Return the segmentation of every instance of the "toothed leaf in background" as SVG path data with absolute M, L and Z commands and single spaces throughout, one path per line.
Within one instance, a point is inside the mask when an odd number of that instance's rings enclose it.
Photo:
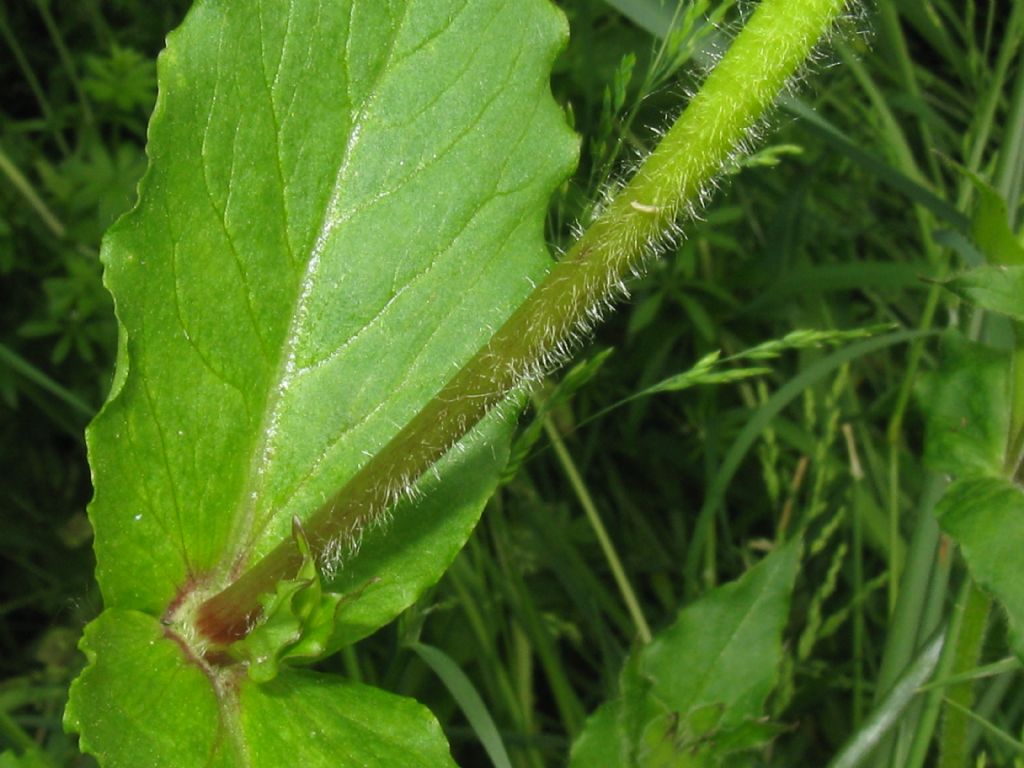
M 1003 266 L 999 265 L 978 267 L 959 274 L 943 282 L 943 286 L 971 304 L 986 310 L 1007 316 L 1018 322 L 1024 322 L 1024 266 Z
M 999 265 L 1024 265 L 1024 242 L 1010 229 L 1007 203 L 998 192 L 982 178 L 975 174 L 966 172 L 980 195 L 972 216 L 971 225 L 971 235 L 977 246 L 985 255 L 989 263 Z
M 396 433 L 501 324 L 552 263 L 541 234 L 547 199 L 575 163 L 576 143 L 548 89 L 550 66 L 566 35 L 565 21 L 547 0 L 398 0 L 331 3 L 200 0 L 159 59 L 159 98 L 149 130 L 149 164 L 137 208 L 109 231 L 101 253 L 121 326 L 118 368 L 109 401 L 87 434 L 96 494 L 89 513 L 96 532 L 97 574 L 107 610 L 87 631 L 84 643 L 92 663 L 74 685 L 66 721 L 105 765 L 186 764 L 181 745 L 194 745 L 194 755 L 258 765 L 378 763 L 408 728 L 422 728 L 424 765 L 443 765 L 440 730 L 417 704 L 375 704 L 387 694 L 285 668 L 263 689 L 234 670 L 200 669 L 186 627 L 166 628 L 160 621 L 173 601 L 217 588 L 289 536 L 292 518 L 305 519 Z M 497 478 L 507 450 L 508 424 L 494 416 L 421 485 L 422 498 L 405 502 L 386 529 L 371 530 L 328 588 L 358 595 L 325 651 L 357 639 L 389 621 L 435 582 L 468 536 Z M 305 717 L 310 735 L 295 753 L 276 741 Z M 147 690 L 128 696 L 144 668 Z
M 651 768 L 658 766 L 719 765 L 727 754 L 743 751 L 771 739 L 778 727 L 762 721 L 765 701 L 776 684 L 782 657 L 782 632 L 788 615 L 791 590 L 800 561 L 801 545 L 795 541 L 778 550 L 734 582 L 717 588 L 683 610 L 674 623 L 628 659 L 620 679 L 620 696 L 604 704 L 590 718 L 572 750 L 570 767 L 581 768 L 598 765 Z
M 977 476 L 997 476 L 1002 473 L 1009 425 L 1009 400 L 1008 363 L 1005 354 L 951 333 L 942 338 L 940 368 L 922 378 L 917 394 L 925 417 L 925 438 L 924 461 L 932 471 L 945 473 L 958 478 Z
M 1001 195 L 982 178 L 964 168 L 960 168 L 979 193 L 971 221 L 971 238 L 988 263 L 955 275 L 941 282 L 945 287 L 966 301 L 983 309 L 1005 315 L 1018 322 L 1024 320 L 1024 245 L 1019 237 L 1010 229 L 1007 203 Z
M 1008 619 L 1011 646 L 1018 658 L 1024 661 L 1024 582 L 1021 578 L 1020 556 L 1024 548 L 1024 491 L 1008 479 L 990 477 L 961 480 L 951 485 L 937 506 L 936 512 L 943 530 L 956 540 L 974 579 L 1001 602 Z

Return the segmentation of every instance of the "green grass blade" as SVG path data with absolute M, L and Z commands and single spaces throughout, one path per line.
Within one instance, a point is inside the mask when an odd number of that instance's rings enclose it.
M 409 646 L 434 672 L 441 680 L 459 706 L 489 757 L 495 768 L 512 768 L 510 760 L 496 725 L 487 707 L 469 678 L 448 654 L 438 648 L 418 642 Z
M 686 577 L 688 585 L 696 584 L 701 554 L 715 513 L 721 506 L 730 483 L 741 462 L 761 433 L 781 411 L 807 388 L 839 368 L 843 364 L 878 350 L 935 335 L 931 331 L 907 330 L 870 339 L 832 353 L 803 370 L 775 393 L 748 421 L 727 452 L 709 486 L 695 526 L 686 559 Z
M 863 763 L 880 741 L 893 726 L 918 694 L 920 686 L 926 682 L 934 670 L 942 650 L 945 639 L 944 631 L 933 637 L 897 682 L 889 694 L 870 712 L 862 726 L 856 731 L 830 763 L 828 768 L 855 768 Z
M 75 394 L 63 386 L 6 345 L 0 344 L 0 363 L 5 365 L 12 370 L 52 395 L 70 407 L 77 415 L 87 420 L 95 414 L 95 409 L 89 405 Z

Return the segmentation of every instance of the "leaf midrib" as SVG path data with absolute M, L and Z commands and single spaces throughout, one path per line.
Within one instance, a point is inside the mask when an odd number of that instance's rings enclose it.
M 332 216 L 339 208 L 345 187 L 344 183 L 353 155 L 362 135 L 362 125 L 369 108 L 377 97 L 381 80 L 393 57 L 397 39 L 405 22 L 409 6 L 407 2 L 402 8 L 402 15 L 391 28 L 386 54 L 374 74 L 373 80 L 357 110 L 349 99 L 353 115 L 348 137 L 330 193 L 322 214 L 314 243 L 306 263 L 305 271 L 296 288 L 287 331 L 282 341 L 274 374 L 268 381 L 267 395 L 244 487 L 236 508 L 235 519 L 220 562 L 214 569 L 219 578 L 236 576 L 246 565 L 259 532 L 253 526 L 261 482 L 271 462 L 270 442 L 276 431 L 284 394 L 295 371 L 295 357 L 304 319 L 303 309 L 313 289 L 320 260 L 330 236 L 346 219 Z M 345 62 L 350 61 L 348 51 L 352 33 L 355 3 L 350 8 L 345 45 Z M 273 93 L 270 97 L 276 143 L 281 144 Z M 286 200 L 285 188 L 282 186 L 282 198 Z M 346 71 L 346 90 L 350 83 Z

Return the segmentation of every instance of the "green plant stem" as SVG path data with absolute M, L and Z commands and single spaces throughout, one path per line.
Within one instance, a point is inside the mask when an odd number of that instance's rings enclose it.
M 900 78 L 907 93 L 921 109 L 917 116 L 918 128 L 923 146 L 928 148 L 937 146 L 930 126 L 934 117 L 921 91 L 907 47 L 905 38 L 900 25 L 897 7 L 894 3 L 883 2 L 878 5 L 878 16 L 881 35 L 888 45 L 896 61 Z M 932 179 L 937 182 L 942 181 L 938 169 L 938 162 L 934 153 L 928 152 L 924 157 Z
M 457 561 L 450 572 L 450 581 L 459 601 L 460 606 L 466 617 L 469 631 L 475 641 L 481 662 L 481 667 L 487 670 L 493 681 L 489 687 L 493 690 L 487 699 L 491 701 L 500 698 L 516 720 L 523 721 L 525 713 L 518 707 L 519 702 L 512 682 L 509 677 L 507 668 L 494 653 L 489 622 L 481 613 L 480 606 L 484 604 L 480 597 L 484 591 L 476 585 L 471 585 L 469 575 L 473 571 Z
M 966 708 L 952 700 L 947 699 L 946 704 L 952 709 L 962 714 L 964 718 L 989 734 L 993 739 L 997 740 L 1019 756 L 1024 756 L 1024 742 L 1014 739 L 1010 734 L 994 725 L 972 710 Z
M 849 424 L 843 424 L 843 431 L 850 463 L 850 474 L 853 482 L 851 490 L 851 523 L 852 533 L 851 554 L 854 594 L 859 597 L 854 608 L 853 619 L 853 636 L 852 641 L 853 659 L 852 724 L 855 729 L 860 725 L 864 715 L 864 665 L 866 629 L 863 602 L 865 580 L 863 570 L 863 560 L 864 556 L 862 511 L 866 505 L 865 496 L 867 492 L 864 486 L 865 476 L 857 450 L 853 431 Z
M 550 368 L 567 354 L 576 336 L 587 329 L 613 297 L 624 290 L 624 280 L 638 272 L 674 229 L 680 215 L 699 206 L 711 183 L 734 154 L 846 5 L 846 0 L 763 0 L 718 66 L 639 171 L 491 340 L 425 407 L 332 498 L 306 521 L 306 533 L 317 554 L 380 514 L 511 391 Z M 224 582 L 239 577 L 199 607 L 196 623 L 199 633 L 215 643 L 228 643 L 244 635 L 258 612 L 258 598 L 299 566 L 299 552 L 288 540 L 246 571 L 248 553 L 241 553 L 231 573 L 220 575 Z
M 544 620 L 541 611 L 526 586 L 518 564 L 511 561 L 506 549 L 499 549 L 500 572 L 496 582 L 499 589 L 503 590 L 510 605 L 515 606 L 515 612 L 525 632 L 532 640 L 532 645 L 542 668 L 554 703 L 566 732 L 574 738 L 582 729 L 586 714 L 586 710 L 570 682 L 566 666 L 552 637 L 550 627 Z M 490 518 L 495 525 L 494 534 L 504 541 L 509 541 L 509 534 L 503 514 L 499 512 Z M 507 671 L 502 669 L 503 682 L 507 682 Z
M 899 588 L 903 567 L 903 563 L 897 550 L 897 545 L 900 539 L 899 486 L 899 455 L 900 445 L 894 440 L 890 440 L 888 444 L 889 453 L 888 468 L 888 490 L 889 500 L 888 531 L 889 553 L 889 578 L 887 590 L 889 616 L 894 614 L 898 600 Z
M 945 579 L 940 577 L 944 570 L 948 570 L 948 555 L 942 563 L 943 550 L 940 546 L 940 530 L 934 514 L 934 507 L 945 491 L 947 482 L 937 475 L 929 474 L 922 489 L 916 512 L 917 519 L 907 552 L 906 567 L 902 575 L 895 611 L 890 613 L 890 620 L 880 667 L 876 680 L 874 705 L 879 706 L 913 658 L 915 651 L 923 641 L 937 626 L 938 618 L 929 608 L 941 604 L 941 596 L 945 591 Z M 874 752 L 873 764 L 880 768 L 895 765 L 894 754 L 897 748 L 897 740 L 893 734 L 880 740 Z M 910 717 L 904 719 L 900 727 L 901 732 L 913 727 Z
M 1024 328 L 1017 324 L 1014 329 L 1014 346 L 1010 358 L 1011 386 L 1011 409 L 1007 448 L 1004 464 L 1004 468 L 1010 477 L 1014 476 L 1020 466 L 1024 450 Z
M 908 358 L 907 368 L 887 430 L 887 438 L 889 445 L 889 493 L 890 553 L 889 608 L 891 614 L 895 609 L 903 566 L 899 558 L 900 518 L 900 470 L 899 457 L 903 436 L 902 431 L 903 421 L 924 349 L 924 341 L 912 345 Z M 854 56 L 846 52 L 843 59 L 881 118 L 882 130 L 894 161 L 901 171 L 914 181 L 928 189 L 930 185 L 918 166 L 901 124 L 892 111 L 882 92 L 875 84 L 867 70 Z M 948 259 L 944 259 L 933 238 L 933 217 L 923 205 L 918 204 L 913 208 L 922 244 L 928 261 L 939 269 L 940 276 L 945 273 Z M 942 288 L 936 284 L 931 287 L 919 327 L 925 329 L 931 328 Z M 888 16 L 888 32 L 900 58 L 902 39 L 898 21 L 891 9 L 882 13 L 884 22 Z M 912 73 L 907 66 L 904 77 L 913 80 Z M 908 81 L 908 86 L 914 94 L 916 88 Z
M 908 657 L 914 642 L 920 642 L 920 630 L 927 631 L 934 620 L 919 619 L 921 626 L 904 612 L 907 606 L 921 600 L 919 589 L 929 579 L 928 613 L 937 616 L 945 588 L 937 588 L 948 577 L 949 565 L 948 558 L 943 562 L 928 555 L 928 550 L 934 551 L 938 529 L 929 509 L 927 520 L 920 518 L 918 529 L 927 529 L 928 546 L 912 549 L 913 564 L 908 560 L 906 578 L 901 580 L 896 610 L 893 614 L 878 685 L 879 691 L 884 693 L 891 675 Z M 919 711 L 910 711 L 901 732 L 912 736 L 908 754 L 903 752 L 889 739 L 878 755 L 876 765 L 899 765 L 916 768 L 925 764 L 943 700 L 939 692 L 927 697 Z M 997 65 L 997 74 L 979 114 L 978 127 L 970 152 L 969 163 L 973 169 L 980 165 L 992 126 L 993 117 L 1002 95 L 1001 85 L 1010 61 L 1019 45 L 1016 32 L 1021 22 L 1021 6 L 1015 3 Z M 902 430 L 902 420 L 921 349 L 916 347 L 887 432 L 893 456 Z M 1000 179 L 1006 192 L 1016 177 L 1020 130 L 1005 137 L 1000 155 Z M 947 670 L 961 651 L 959 646 L 971 638 L 961 633 L 959 621 L 964 603 L 960 600 L 950 632 L 950 640 L 939 668 Z M 938 285 L 934 285 L 929 293 L 921 327 L 930 327 L 939 299 Z M 894 524 L 898 508 L 898 475 L 891 476 L 890 501 Z M 1021 109 L 1023 77 L 1018 77 L 1010 114 L 1019 114 Z M 969 200 L 971 185 L 964 180 L 958 200 L 958 208 L 963 209 Z M 1023 410 L 1017 404 L 1019 387 L 1015 382 L 1013 423 L 1017 423 Z M 1011 430 L 1008 463 L 1019 449 L 1015 437 L 1020 433 Z M 925 486 L 932 490 L 945 484 L 933 476 Z
M 990 721 L 997 716 L 1002 716 L 1006 709 L 1004 702 L 1006 696 L 1017 680 L 1020 670 L 1020 662 L 1013 656 L 1014 666 L 1008 671 L 1004 672 L 991 681 L 980 697 L 974 709 L 975 714 L 986 721 Z M 971 729 L 969 737 L 969 750 L 973 752 L 982 736 L 984 731 L 980 728 Z
M 910 401 L 919 365 L 925 350 L 925 338 L 912 344 L 908 353 L 906 373 L 902 381 L 895 406 L 887 428 L 886 437 L 889 449 L 889 486 L 888 490 L 890 534 L 890 571 L 889 602 L 890 614 L 895 609 L 904 563 L 899 559 L 900 519 L 899 505 L 900 495 L 899 452 L 903 436 L 903 420 Z M 937 310 L 942 289 L 936 282 L 930 288 L 918 328 L 922 331 L 930 330 Z M 939 278 L 947 271 L 944 265 Z
M 1015 84 L 1008 125 L 1012 127 L 1001 148 L 995 182 L 998 191 L 1008 201 L 1016 200 L 1024 174 L 1024 126 L 1014 125 L 1013 120 L 1024 122 L 1024 72 L 1020 72 Z M 1005 468 L 1010 476 L 1016 473 L 1024 449 L 1024 327 L 1015 322 L 1013 331 L 1015 342 L 1011 358 L 1012 391 L 1011 396 L 1011 416 Z M 1008 205 L 1008 223 L 1011 229 L 1015 229 L 1018 206 Z
M 64 239 L 66 230 L 62 223 L 37 194 L 32 185 L 0 147 L 0 171 L 27 201 L 32 209 L 36 212 L 53 235 L 59 239 Z
M 46 123 L 60 152 L 65 156 L 70 155 L 70 149 L 59 129 L 49 101 L 44 90 L 24 53 L 23 49 L 8 23 L 5 9 L 0 6 L 0 34 L 11 51 L 34 96 Z
M 3 736 L 12 746 L 21 751 L 35 750 L 38 746 L 28 734 L 5 711 L 0 711 L 0 736 Z
M 991 76 L 986 83 L 986 93 L 977 112 L 978 116 L 966 165 L 973 172 L 979 172 L 995 124 L 994 117 L 1004 95 L 1004 86 L 1009 69 L 1021 46 L 1022 38 L 1021 32 L 1024 25 L 1024 4 L 1014 2 L 1006 27 L 1006 32 Z M 966 210 L 975 188 L 965 179 L 961 184 L 957 205 L 958 210 Z M 1004 151 L 999 158 L 1008 157 Z
M 1011 203 L 1020 199 L 1022 185 L 1024 185 L 1024 67 L 1018 71 L 1014 85 L 1006 124 L 1008 133 L 1003 139 L 994 181 L 996 187 L 1006 200 L 1011 201 L 1009 208 L 1009 224 L 1012 229 L 1016 227 L 1017 206 Z
M 974 702 L 974 681 L 966 681 L 951 686 L 946 693 L 946 702 L 955 706 L 945 708 L 940 745 L 940 760 L 937 768 L 964 768 L 968 765 L 969 747 L 969 728 L 972 721 L 965 713 L 970 711 Z M 957 639 L 950 673 L 954 676 L 977 668 L 992 606 L 992 598 L 982 592 L 972 580 L 965 587 L 963 618 Z
M 921 768 L 925 765 L 931 746 L 934 731 L 941 712 L 945 691 L 940 687 L 930 689 L 925 695 L 925 701 L 913 732 L 913 738 L 906 754 L 899 756 L 901 760 L 899 764 L 908 768 Z M 971 592 L 975 587 L 968 577 L 960 589 L 949 620 L 947 632 L 947 641 L 935 670 L 934 679 L 941 680 L 952 676 L 955 663 L 960 655 L 957 646 L 962 637 L 962 631 L 967 619 Z
M 61 385 L 4 344 L 0 344 L 0 364 L 17 373 L 49 393 L 70 407 L 76 414 L 84 419 L 90 419 L 95 413 L 95 409 L 72 392 Z
M 571 484 L 593 530 L 636 629 L 637 634 L 644 645 L 650 643 L 653 636 L 636 595 L 629 581 L 613 543 L 600 517 L 598 510 L 563 441 L 549 416 L 544 419 L 544 428 L 553 446 L 558 459 Z
M 94 122 L 94 117 L 90 103 L 85 94 L 72 57 L 65 43 L 61 32 L 50 11 L 48 0 L 35 0 L 35 5 L 53 42 L 63 66 L 72 85 L 78 101 L 84 123 L 91 126 Z

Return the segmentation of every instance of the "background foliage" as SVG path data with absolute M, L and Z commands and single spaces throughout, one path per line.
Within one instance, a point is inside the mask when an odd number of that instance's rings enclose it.
M 669 626 L 682 604 L 740 575 L 789 532 L 808 532 L 792 601 L 781 685 L 768 705 L 780 731 L 756 760 L 773 765 L 824 765 L 869 717 L 878 692 L 926 641 L 925 628 L 971 608 L 962 595 L 963 566 L 946 541 L 936 557 L 915 558 L 937 491 L 923 463 L 923 429 L 932 387 L 916 406 L 910 396 L 922 373 L 938 368 L 935 337 L 874 349 L 851 341 L 843 358 L 807 342 L 771 362 L 768 376 L 634 397 L 718 349 L 730 355 L 801 328 L 953 328 L 1003 344 L 1008 330 L 927 281 L 980 258 L 965 223 L 978 201 L 975 187 L 950 159 L 1002 187 L 1012 223 L 1020 213 L 1024 72 L 1019 61 L 1024 2 L 880 1 L 851 22 L 791 101 L 772 119 L 770 145 L 736 165 L 721 193 L 678 249 L 659 262 L 578 358 L 586 362 L 539 390 L 506 480 L 473 539 L 442 583 L 399 621 L 326 663 L 336 671 L 427 702 L 444 727 L 460 765 L 489 765 L 501 740 L 513 766 L 562 765 L 589 712 L 617 693 L 623 660 L 643 632 Z M 96 261 L 100 234 L 130 203 L 144 164 L 145 123 L 156 93 L 153 58 L 188 3 L 31 1 L 0 7 L 2 110 L 0 129 L 0 449 L 3 459 L 0 612 L 0 737 L 5 748 L 41 747 L 45 764 L 88 764 L 59 726 L 67 685 L 83 663 L 74 646 L 83 624 L 99 611 L 84 511 L 90 492 L 81 433 L 111 382 L 114 325 Z M 548 239 L 561 248 L 601 194 L 652 144 L 722 40 L 681 12 L 672 33 L 673 8 L 653 0 L 562 0 L 573 38 L 557 67 L 552 87 L 584 139 L 584 164 L 553 202 Z M 965 731 L 969 753 L 1003 766 L 1019 757 L 1024 695 L 1017 665 L 1009 661 L 950 696 L 975 713 Z M 951 705 L 938 729 L 923 695 L 900 713 L 903 743 L 945 744 Z M 992 613 L 976 663 L 1000 662 L 1009 652 L 1000 613 Z M 737 16 L 730 3 L 699 0 L 687 8 L 714 18 L 726 32 Z M 885 766 L 899 748 L 890 743 L 871 758 Z M 781 406 L 772 419 L 757 420 L 765 406 Z M 602 529 L 617 555 L 601 545 Z

